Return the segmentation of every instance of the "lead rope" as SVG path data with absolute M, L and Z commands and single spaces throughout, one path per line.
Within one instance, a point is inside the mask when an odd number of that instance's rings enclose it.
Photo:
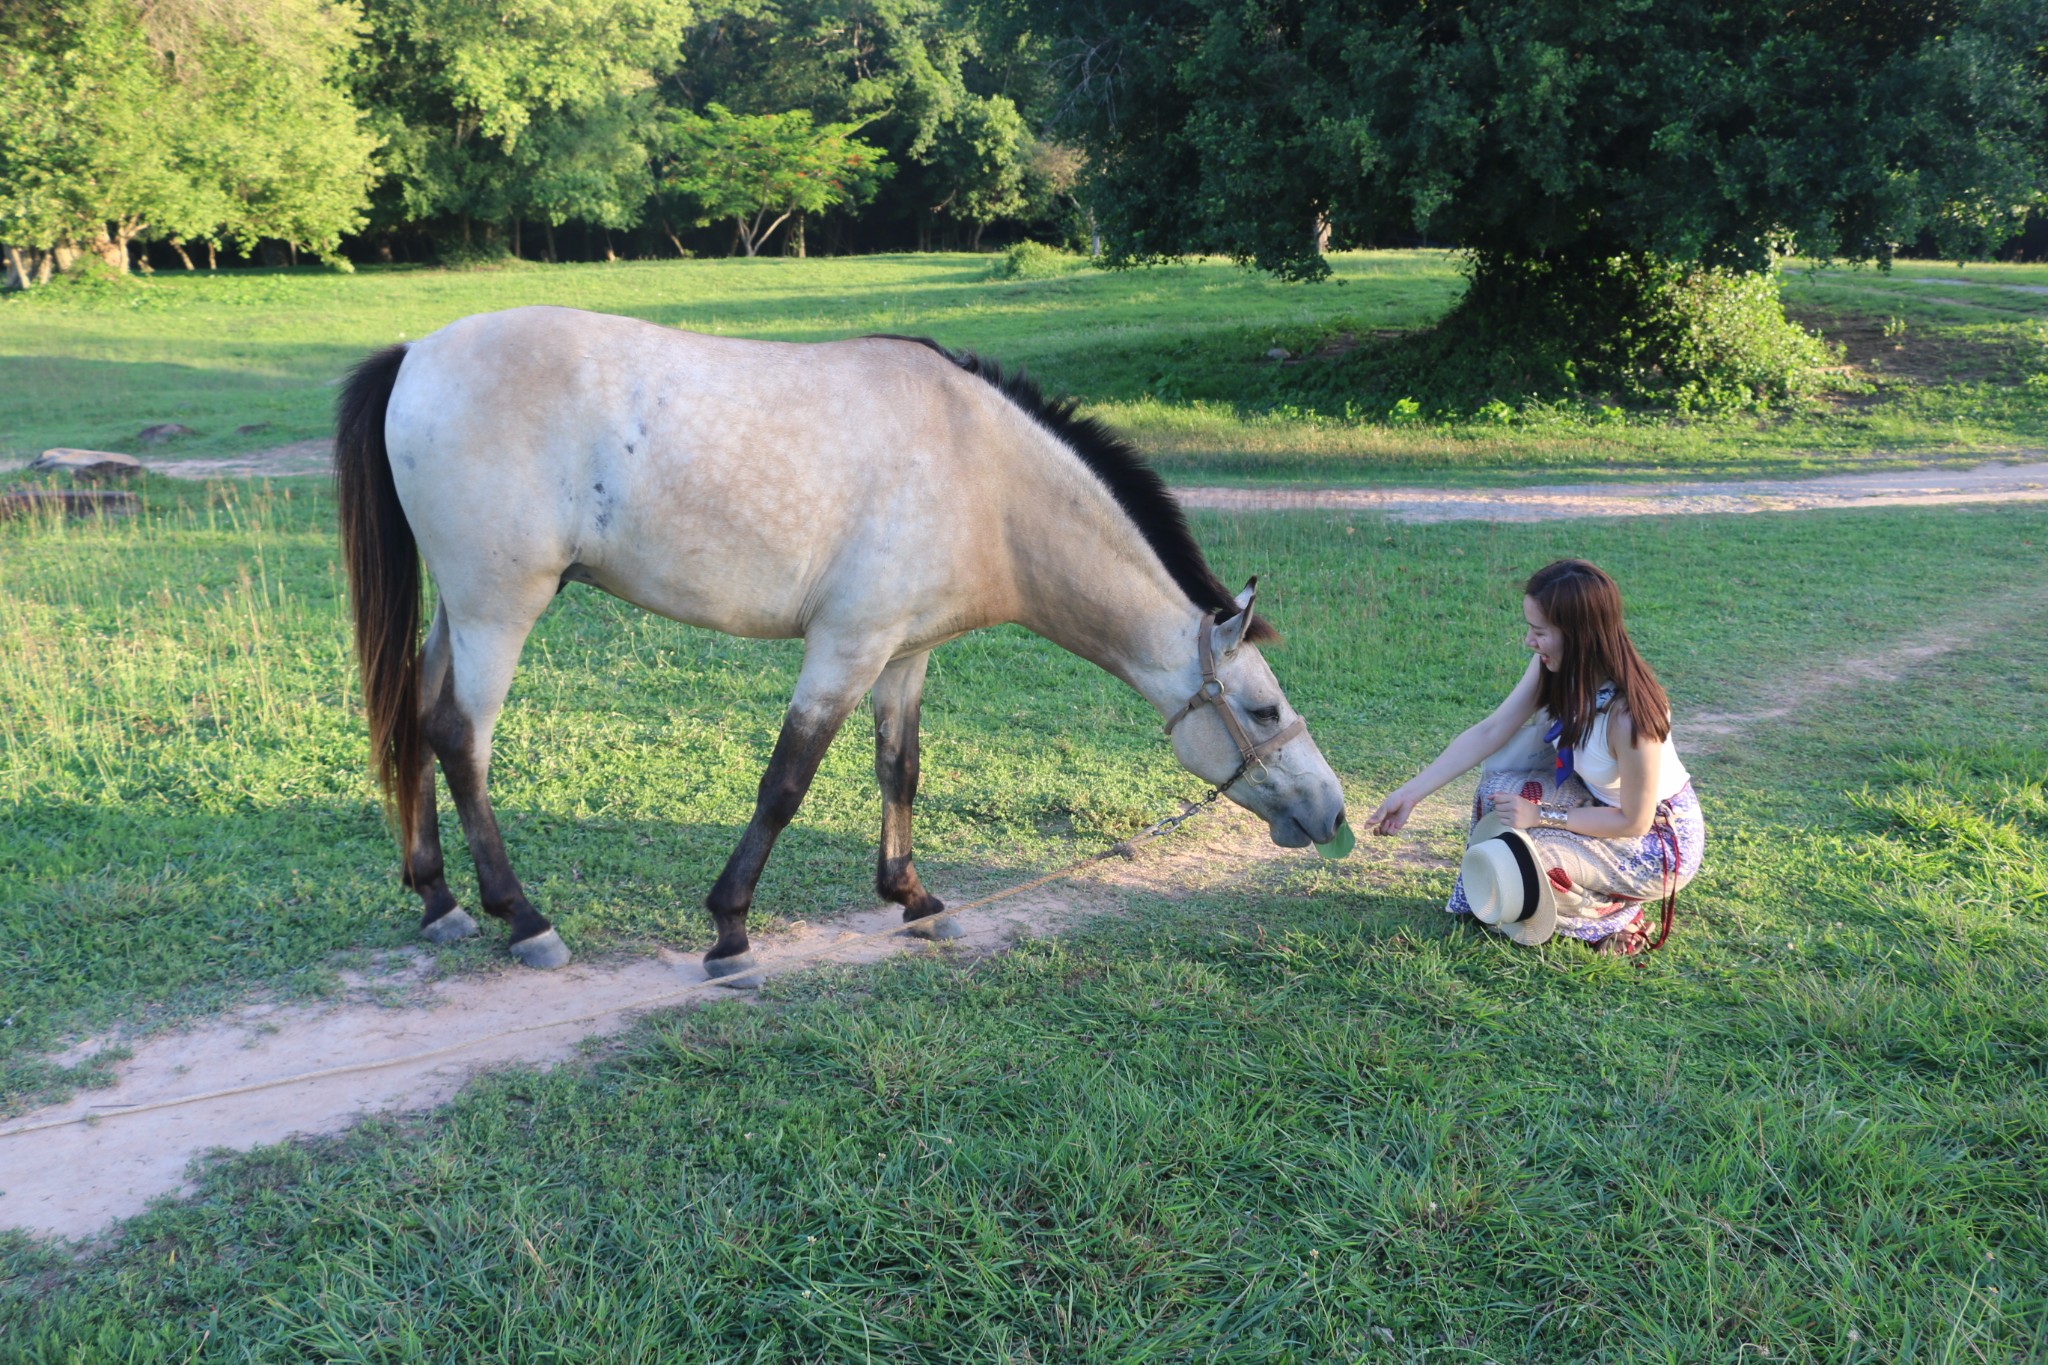
M 713 991 L 730 989 L 738 983 L 770 971 L 787 971 L 858 945 L 917 931 L 953 916 L 1029 891 L 1111 858 L 1133 856 L 1137 848 L 1172 831 L 1215 804 L 1258 760 L 1250 757 L 1229 778 L 1195 802 L 1182 801 L 1182 810 L 1160 819 L 1138 833 L 1054 871 L 919 919 L 832 943 L 724 977 L 712 978 L 651 997 L 591 1013 L 521 1026 L 429 1050 L 391 1058 L 342 1065 L 267 1080 L 0 1130 L 0 1139 L 73 1125 L 161 1110 L 328 1078 L 418 1063 L 511 1036 L 548 1031 L 649 1008 Z
M 1661 894 L 1662 900 L 1661 923 L 1657 939 L 1645 945 L 1644 954 L 1660 948 L 1668 938 L 1673 925 L 1682 854 L 1672 820 L 1669 800 L 1658 804 L 1651 833 L 1658 843 L 1662 876 Z

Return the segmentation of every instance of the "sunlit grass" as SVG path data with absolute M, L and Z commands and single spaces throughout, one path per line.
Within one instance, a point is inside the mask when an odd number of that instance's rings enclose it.
M 883 331 L 925 335 L 1023 366 L 1135 434 L 1179 481 L 1486 481 L 1555 476 L 1782 475 L 2048 444 L 2048 389 L 2019 382 L 2048 364 L 2031 328 L 2048 316 L 2048 297 L 2009 288 L 1919 285 L 1954 268 L 1904 261 L 1890 274 L 1840 270 L 1786 276 L 1788 302 L 1835 317 L 1886 318 L 2016 352 L 2018 370 L 1951 385 L 1922 380 L 1887 386 L 1874 402 L 1817 401 L 1766 414 L 1684 420 L 1587 401 L 1438 421 L 1373 409 L 1307 410 L 1291 397 L 1289 374 L 1327 350 L 1434 323 L 1464 287 L 1456 257 L 1415 251 L 1341 254 L 1331 282 L 1293 286 L 1214 260 L 1139 272 L 1084 271 L 1019 282 L 994 277 L 991 258 L 966 255 L 613 263 L 452 272 L 408 268 L 157 276 L 128 288 L 71 296 L 55 290 L 0 298 L 0 353 L 15 380 L 0 390 L 0 459 L 21 459 L 58 444 L 128 450 L 143 425 L 179 421 L 200 433 L 166 448 L 168 456 L 233 453 L 327 435 L 336 378 L 371 347 L 417 337 L 466 314 L 539 302 L 628 314 L 673 327 L 803 342 Z M 2036 278 L 2023 267 L 1970 266 L 1960 278 L 2012 287 Z

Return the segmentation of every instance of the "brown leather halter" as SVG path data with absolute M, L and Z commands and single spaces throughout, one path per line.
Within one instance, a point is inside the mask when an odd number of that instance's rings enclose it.
M 1203 681 L 1200 688 L 1181 709 L 1165 722 L 1164 731 L 1170 735 L 1178 723 L 1203 705 L 1213 706 L 1239 750 L 1242 760 L 1235 774 L 1217 786 L 1218 792 L 1226 790 L 1288 742 L 1306 732 L 1305 720 L 1299 716 L 1270 738 L 1256 745 L 1226 700 L 1226 689 L 1217 674 L 1210 631 L 1224 620 L 1220 612 L 1206 616 L 1198 628 L 1198 659 Z

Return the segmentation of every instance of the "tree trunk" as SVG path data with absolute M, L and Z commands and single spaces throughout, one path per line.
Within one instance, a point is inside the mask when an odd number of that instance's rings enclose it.
M 785 239 L 785 254 L 803 259 L 806 255 L 805 227 L 807 215 L 799 210 L 795 216 L 793 224 Z
M 663 218 L 661 222 L 663 231 L 677 251 L 679 258 L 686 258 L 690 255 L 674 232 L 672 227 L 667 219 Z
M 196 268 L 183 243 L 182 239 L 172 236 L 168 241 L 180 259 L 184 269 L 192 273 Z
M 289 266 L 296 268 L 298 263 L 297 256 L 297 251 L 295 242 L 287 241 L 286 245 L 288 262 Z
M 1094 211 L 1091 206 L 1087 211 L 1087 216 L 1090 238 L 1090 258 L 1099 259 L 1102 253 L 1102 244 L 1100 228 Z
M 981 239 L 986 224 L 977 222 L 973 225 L 968 249 L 972 252 L 979 252 L 981 248 Z
M 1318 213 L 1311 224 L 1311 247 L 1318 256 L 1328 252 L 1331 234 L 1331 222 L 1325 214 Z
M 518 259 L 521 255 L 522 241 L 521 222 L 516 216 L 512 221 L 510 234 L 511 240 L 511 254 Z
M 604 243 L 605 254 L 604 258 L 607 263 L 613 263 L 619 259 L 614 250 L 608 227 L 601 229 Z
M 217 257 L 217 245 L 210 237 L 206 244 L 210 273 L 218 270 Z
M 734 221 L 734 233 L 732 243 L 728 253 L 729 256 L 740 254 L 740 249 L 743 243 L 743 219 L 736 214 Z M 750 248 L 744 253 L 750 257 L 752 253 Z
M 25 289 L 31 284 L 30 268 L 24 260 L 21 249 L 9 244 L 5 249 L 6 270 L 4 288 L 11 290 Z
M 90 243 L 90 250 L 109 268 L 123 275 L 127 274 L 129 268 L 126 238 L 110 232 L 102 224 L 97 238 Z
M 544 222 L 545 235 L 546 259 L 550 263 L 557 263 L 557 256 L 555 238 L 555 225 L 550 219 Z

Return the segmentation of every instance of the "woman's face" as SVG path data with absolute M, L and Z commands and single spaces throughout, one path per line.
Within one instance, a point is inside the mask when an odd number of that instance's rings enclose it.
M 1524 640 L 1524 645 L 1540 658 L 1545 669 L 1554 673 L 1558 670 L 1565 647 L 1564 637 L 1548 620 L 1533 597 L 1524 597 L 1524 612 L 1528 627 Z

